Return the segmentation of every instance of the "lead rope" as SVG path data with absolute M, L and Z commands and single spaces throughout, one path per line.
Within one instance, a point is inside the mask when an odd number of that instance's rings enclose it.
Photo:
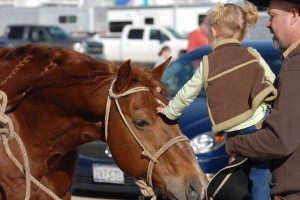
M 15 164 L 19 169 L 19 170 L 25 174 L 26 189 L 25 196 L 25 200 L 29 200 L 30 198 L 31 181 L 30 180 L 30 170 L 28 158 L 25 147 L 20 138 L 14 131 L 13 124 L 10 118 L 6 115 L 5 114 L 5 110 L 7 106 L 7 97 L 5 93 L 1 91 L 0 92 L 0 101 L 2 98 L 2 103 L 0 109 L 0 121 L 3 125 L 7 125 L 7 128 L 1 128 L 0 131 L 1 140 L 3 141 L 3 144 L 6 152 L 8 156 Z M 24 168 L 12 153 L 9 146 L 8 142 L 13 139 L 16 139 L 22 153 L 24 165 Z
M 142 179 L 138 179 L 140 180 L 135 179 L 135 183 L 139 186 L 142 194 L 146 197 L 151 197 L 151 200 L 156 200 L 156 194 L 154 191 L 152 181 L 152 174 L 154 166 L 158 161 L 158 158 L 167 150 L 172 146 L 177 143 L 183 141 L 189 141 L 187 137 L 184 135 L 179 136 L 174 138 L 161 147 L 154 155 L 154 156 L 148 151 L 146 149 L 142 143 L 138 138 L 128 123 L 121 109 L 119 104 L 118 99 L 119 98 L 138 92 L 145 91 L 151 91 L 146 87 L 139 87 L 133 88 L 123 93 L 119 94 L 115 94 L 113 91 L 113 87 L 116 80 L 114 80 L 111 85 L 108 96 L 107 100 L 105 116 L 105 135 L 106 141 L 107 143 L 108 133 L 108 125 L 110 110 L 111 103 L 111 99 L 112 97 L 115 101 L 117 108 L 122 119 L 125 124 L 133 137 L 143 150 L 142 155 L 147 157 L 151 160 L 150 161 L 148 165 L 147 176 L 147 180 Z
M 13 124 L 11 120 L 5 113 L 6 108 L 7 104 L 7 95 L 2 91 L 0 91 L 0 101 L 3 100 L 0 103 L 0 123 L 6 126 L 8 128 L 2 127 L 4 128 L 0 128 L 0 140 L 2 140 L 5 150 L 8 156 L 11 160 L 21 172 L 25 174 L 26 190 L 25 196 L 25 200 L 29 200 L 30 198 L 31 185 L 31 181 L 51 197 L 55 200 L 62 200 L 50 190 L 33 177 L 30 173 L 30 169 L 28 156 L 26 150 L 26 149 L 21 139 L 17 133 L 14 130 Z M 21 164 L 13 154 L 9 146 L 8 142 L 12 140 L 12 138 L 16 140 L 19 146 L 23 158 L 24 166 Z

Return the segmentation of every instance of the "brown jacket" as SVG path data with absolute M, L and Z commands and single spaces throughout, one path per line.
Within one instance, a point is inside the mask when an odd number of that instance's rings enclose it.
M 213 52 L 203 59 L 204 72 L 205 76 L 205 85 L 207 96 L 209 113 L 212 124 L 212 129 L 214 133 L 216 133 L 235 126 L 252 117 L 259 105 L 263 102 L 268 104 L 275 99 L 277 92 L 272 83 L 266 80 L 264 69 L 260 64 L 258 59 L 259 55 L 251 48 L 242 47 L 240 43 L 225 43 L 215 48 Z
M 281 199 L 288 200 L 300 200 L 300 175 L 299 171 L 300 167 L 300 45 L 290 52 L 285 60 L 284 60 L 282 68 L 275 82 L 275 86 L 278 90 L 279 97 L 275 100 L 271 114 L 266 117 L 265 124 L 265 128 L 258 131 L 256 133 L 228 138 L 226 143 L 227 149 L 230 153 L 236 153 L 251 158 L 262 160 L 272 160 L 272 168 L 271 189 L 272 195 L 277 196 Z

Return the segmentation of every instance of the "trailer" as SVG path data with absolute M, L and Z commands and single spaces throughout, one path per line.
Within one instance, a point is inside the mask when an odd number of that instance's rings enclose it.
M 106 8 L 100 7 L 38 7 L 34 8 L 30 7 L 0 7 L 0 17 L 1 21 L 0 26 L 0 36 L 2 36 L 4 32 L 5 27 L 9 25 L 20 24 L 52 25 L 60 27 L 64 29 L 69 33 L 82 31 L 89 32 L 103 32 L 107 30 L 106 23 Z
M 42 7 L 30 8 L 20 7 L 16 8 L 12 7 L 0 7 L 0 17 L 1 21 L 0 26 L 0 36 L 2 35 L 6 26 L 16 24 L 56 25 L 61 27 L 70 33 L 79 32 L 94 32 L 101 33 L 101 35 L 120 36 L 123 28 L 125 25 L 129 24 L 137 26 L 150 25 L 169 27 L 175 30 L 185 37 L 192 31 L 198 27 L 199 18 L 215 5 L 215 3 L 209 2 L 202 2 L 204 3 L 182 4 L 178 4 L 159 6 L 140 6 L 130 7 L 126 6 L 122 7 L 75 7 Z M 245 39 L 270 39 L 271 37 L 269 32 L 265 27 L 269 17 L 265 11 L 259 12 L 261 19 L 255 28 L 250 29 Z
M 138 26 L 149 25 L 171 27 L 179 32 L 184 36 L 194 29 L 197 28 L 199 16 L 205 14 L 213 4 L 209 3 L 201 4 L 171 5 L 162 6 L 134 7 L 114 7 L 108 8 L 107 13 L 107 20 L 108 34 L 112 35 L 116 35 L 121 33 L 122 29 L 125 25 L 130 24 Z
M 150 25 L 170 27 L 178 31 L 182 35 L 186 37 L 190 32 L 197 28 L 201 16 L 206 14 L 217 3 L 207 2 L 202 3 L 184 4 L 178 4 L 162 6 L 151 6 L 129 7 L 112 7 L 108 8 L 107 13 L 107 35 L 120 35 L 124 26 L 129 24 L 137 26 Z M 269 18 L 269 17 L 265 11 L 260 11 L 259 14 L 261 19 L 258 24 L 254 27 L 249 29 L 246 39 L 270 39 L 271 35 L 265 26 Z

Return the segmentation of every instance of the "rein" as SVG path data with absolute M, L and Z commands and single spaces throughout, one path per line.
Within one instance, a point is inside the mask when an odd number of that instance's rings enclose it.
M 6 93 L 4 91 L 0 91 L 0 141 L 2 140 L 3 145 L 7 155 L 10 159 L 16 166 L 25 176 L 26 191 L 25 192 L 25 200 L 30 200 L 31 182 L 32 182 L 38 187 L 50 196 L 53 200 L 61 200 L 60 198 L 40 182 L 30 174 L 30 165 L 26 149 L 24 144 L 18 133 L 15 132 L 13 124 L 9 116 L 4 113 L 8 113 L 25 98 L 26 94 L 29 93 L 32 88 L 28 88 L 28 89 L 11 101 L 14 105 L 9 107 Z M 14 78 L 16 74 L 20 71 L 20 69 L 26 65 L 33 57 L 32 55 L 28 55 L 22 60 L 20 62 L 13 70 L 5 80 L 0 84 L 0 89 L 4 85 L 10 80 Z M 9 143 L 14 138 L 17 142 L 23 158 L 24 167 L 20 162 L 14 155 L 11 150 Z M 45 71 L 49 71 L 46 68 Z
M 21 172 L 25 175 L 26 189 L 25 196 L 24 200 L 29 200 L 30 198 L 31 182 L 32 182 L 51 197 L 52 199 L 57 200 L 61 200 L 59 197 L 41 183 L 30 174 L 30 166 L 28 157 L 26 149 L 20 137 L 14 130 L 13 124 L 10 118 L 5 113 L 6 108 L 7 104 L 7 98 L 6 94 L 2 91 L 0 91 L 0 101 L 2 100 L 2 102 L 0 102 L 0 124 L 1 124 L 0 131 L 0 140 L 2 140 L 4 147 L 5 150 L 8 156 L 11 160 Z M 24 166 L 21 164 L 13 154 L 9 145 L 9 141 L 13 140 L 11 139 L 15 139 L 17 142 L 21 151 L 21 154 L 23 158 Z
M 10 101 L 14 102 L 14 106 L 8 106 L 8 101 L 6 93 L 4 91 L 0 91 L 0 141 L 2 140 L 3 145 L 6 152 L 8 156 L 11 160 L 16 166 L 25 176 L 26 191 L 25 192 L 25 200 L 30 200 L 31 182 L 32 182 L 38 187 L 51 197 L 52 199 L 57 200 L 61 200 L 59 197 L 30 174 L 30 165 L 26 149 L 24 144 L 22 140 L 18 134 L 14 130 L 13 124 L 9 116 L 4 113 L 9 113 L 11 109 L 25 98 L 26 94 L 33 88 L 29 88 L 20 95 Z M 19 72 L 21 68 L 25 66 L 33 57 L 32 55 L 28 55 L 17 65 L 15 67 L 9 76 L 0 84 L 0 89 L 4 85 L 10 80 L 14 78 L 15 75 Z M 9 142 L 14 139 L 16 140 L 20 150 L 23 158 L 24 167 L 20 162 L 14 155 L 10 149 Z
M 137 136 L 130 126 L 123 113 L 119 104 L 118 99 L 131 94 L 139 92 L 150 92 L 149 88 L 145 87 L 136 87 L 124 92 L 120 94 L 115 94 L 113 90 L 116 79 L 112 83 L 110 89 L 109 87 L 109 92 L 106 105 L 105 120 L 105 137 L 107 144 L 108 134 L 108 124 L 112 99 L 114 100 L 117 106 L 117 109 L 124 123 L 136 141 L 142 149 L 142 155 L 148 157 L 150 161 L 149 162 L 147 172 L 147 176 L 146 181 L 142 179 L 138 180 L 135 180 L 136 184 L 140 187 L 142 194 L 147 197 L 152 197 L 151 200 L 155 200 L 156 196 L 152 182 L 152 174 L 154 166 L 158 161 L 162 154 L 166 152 L 167 150 L 178 142 L 187 141 L 189 142 L 189 139 L 184 135 L 178 136 L 172 139 L 165 144 L 153 155 L 147 150 L 141 141 Z

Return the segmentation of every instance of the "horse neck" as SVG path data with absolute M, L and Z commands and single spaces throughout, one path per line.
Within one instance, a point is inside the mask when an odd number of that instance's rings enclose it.
M 25 57 L 11 61 L 12 60 L 1 60 L 0 65 L 1 74 L 0 75 L 0 90 L 4 91 L 7 95 L 9 99 L 12 98 L 20 93 L 23 93 L 26 88 L 24 88 L 24 83 L 28 82 L 28 81 L 32 80 L 32 78 L 37 76 L 41 73 L 41 69 L 35 65 L 34 65 L 30 62 L 32 57 L 30 56 L 25 56 Z
M 38 149 L 40 145 L 48 146 L 51 149 L 55 149 L 62 154 L 83 144 L 100 138 L 101 132 L 100 133 L 101 128 L 97 122 L 100 120 L 98 113 L 104 115 L 104 108 L 103 103 L 99 102 L 98 108 L 93 108 L 91 103 L 85 103 L 94 98 L 94 96 L 87 96 L 88 93 L 86 89 L 85 92 L 76 90 L 76 94 L 73 89 L 62 89 L 58 91 L 52 89 L 44 89 L 43 92 L 38 92 L 29 97 L 20 104 L 18 108 L 14 113 L 15 122 L 18 124 L 18 128 L 23 138 L 30 138 L 39 143 L 34 144 Z M 82 102 L 78 101 L 78 96 L 81 96 Z M 41 151 L 46 151 L 47 147 Z M 99 108 L 99 111 L 94 111 Z

